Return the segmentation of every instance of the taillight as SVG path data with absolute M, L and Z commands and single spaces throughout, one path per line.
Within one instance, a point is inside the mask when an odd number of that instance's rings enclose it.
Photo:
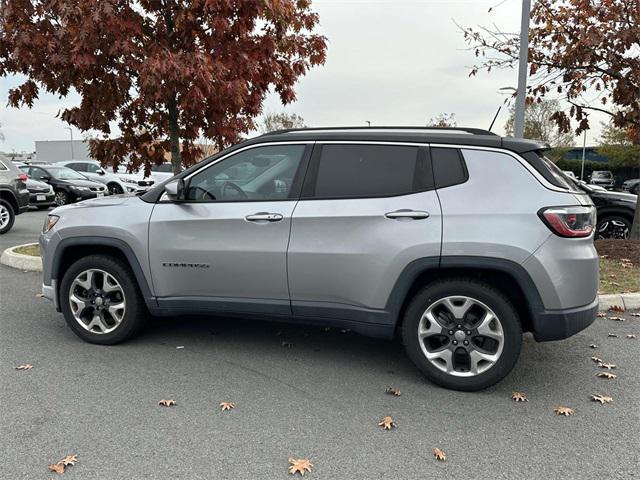
M 26 174 L 22 173 L 18 175 L 18 179 L 23 182 L 26 182 L 28 178 L 28 176 Z
M 596 219 L 596 214 L 595 207 L 591 206 L 572 206 L 570 207 L 550 207 L 540 210 L 538 214 L 545 224 L 556 234 L 562 237 L 578 238 L 583 237 L 588 237 L 594 230 Z

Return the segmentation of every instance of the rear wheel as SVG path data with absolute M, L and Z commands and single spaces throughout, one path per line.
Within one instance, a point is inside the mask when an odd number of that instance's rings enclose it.
M 0 199 L 0 234 L 3 234 L 9 231 L 12 227 L 15 220 L 15 213 L 13 208 L 10 203 L 3 199 Z
M 85 341 L 100 344 L 116 344 L 134 336 L 142 326 L 147 315 L 146 307 L 133 274 L 124 263 L 113 257 L 102 255 L 92 255 L 76 261 L 64 274 L 59 292 L 62 311 L 67 322 L 74 332 Z
M 490 386 L 501 380 L 512 370 L 520 353 L 522 341 L 522 330 L 517 312 L 507 297 L 491 286 L 472 279 L 454 279 L 430 284 L 416 294 L 406 311 L 402 326 L 402 337 L 407 353 L 420 370 L 433 382 L 451 389 L 469 391 L 479 390 Z

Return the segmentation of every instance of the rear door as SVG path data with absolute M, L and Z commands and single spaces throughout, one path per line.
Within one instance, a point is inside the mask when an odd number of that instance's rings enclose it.
M 293 314 L 298 315 L 375 320 L 378 313 L 383 315 L 394 285 L 405 268 L 416 259 L 429 260 L 438 265 L 441 246 L 441 213 L 427 149 L 413 144 L 318 142 L 315 147 L 300 199 L 293 215 L 292 229 L 288 252 L 288 270 Z

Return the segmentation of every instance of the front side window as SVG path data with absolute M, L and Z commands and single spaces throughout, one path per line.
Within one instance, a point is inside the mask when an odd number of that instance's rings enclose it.
M 86 177 L 72 169 L 64 167 L 50 167 L 49 171 L 52 177 L 59 180 L 86 180 Z
M 83 165 L 85 169 L 86 170 L 80 170 L 76 169 L 76 170 L 81 171 L 85 171 L 89 173 L 97 173 L 97 171 L 101 168 L 99 165 L 91 163 L 85 163 Z
M 420 176 L 418 147 L 394 145 L 327 144 L 322 146 L 321 153 L 316 165 L 315 184 L 307 196 L 322 198 L 379 197 L 401 195 L 420 190 L 416 182 Z
M 86 172 L 87 170 L 87 165 L 83 163 L 75 162 L 76 163 L 71 163 L 66 165 L 67 167 L 79 172 Z
M 252 148 L 233 155 L 197 173 L 188 181 L 187 194 L 187 200 L 196 201 L 258 201 L 281 200 L 290 198 L 293 182 L 303 157 L 306 145 L 278 145 Z
M 31 167 L 30 172 L 30 177 L 35 180 L 41 180 L 43 176 L 44 177 L 48 177 L 49 176 L 46 171 L 40 168 L 36 167 Z

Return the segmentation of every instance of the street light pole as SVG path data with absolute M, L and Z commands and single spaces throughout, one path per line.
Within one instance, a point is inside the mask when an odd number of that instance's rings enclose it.
M 73 141 L 73 137 L 72 128 L 70 127 L 64 127 L 64 128 L 69 130 L 70 134 L 70 138 L 71 140 L 70 144 L 71 148 L 71 160 L 74 160 L 74 156 Z
M 528 46 L 529 24 L 531 0 L 523 0 L 522 5 L 522 11 L 520 35 L 519 57 L 518 84 L 516 98 L 514 128 L 514 137 L 524 137 L 524 129 L 525 107 L 528 63 Z

